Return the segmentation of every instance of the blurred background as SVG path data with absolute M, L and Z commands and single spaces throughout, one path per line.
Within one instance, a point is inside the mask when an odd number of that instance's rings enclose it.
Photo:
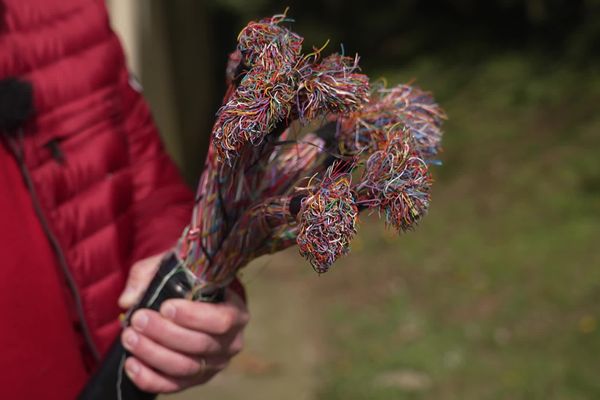
M 224 69 L 227 53 L 234 49 L 237 34 L 247 21 L 282 12 L 289 6 L 294 30 L 305 37 L 305 49 L 331 40 L 327 50 L 360 54 L 363 70 L 373 78 L 385 77 L 391 85 L 409 81 L 433 93 L 450 117 L 445 126 L 443 166 L 437 167 L 430 213 L 415 232 L 398 237 L 373 216 L 364 218 L 350 255 L 339 261 L 329 274 L 318 277 L 294 250 L 254 262 L 243 274 L 253 318 L 247 333 L 247 348 L 226 371 L 207 386 L 164 399 L 274 400 L 437 399 L 600 399 L 600 72 L 600 0 L 441 0 L 437 1 L 271 0 L 111 0 L 112 22 L 124 41 L 131 69 L 140 78 L 169 150 L 191 185 L 201 170 L 213 119 L 224 92 Z

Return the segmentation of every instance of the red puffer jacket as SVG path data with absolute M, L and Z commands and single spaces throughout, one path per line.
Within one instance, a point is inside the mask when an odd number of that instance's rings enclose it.
M 13 76 L 32 83 L 35 114 L 16 132 L 3 132 L 0 153 L 0 300 L 3 315 L 0 333 L 0 397 L 10 399 L 72 399 L 119 331 L 117 297 L 122 290 L 130 267 L 135 261 L 166 250 L 174 244 L 189 218 L 193 197 L 164 151 L 148 108 L 141 96 L 130 83 L 119 41 L 110 28 L 105 7 L 102 0 L 0 0 L 0 80 Z

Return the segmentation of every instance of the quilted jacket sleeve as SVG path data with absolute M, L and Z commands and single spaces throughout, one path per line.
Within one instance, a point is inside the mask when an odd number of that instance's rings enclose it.
M 129 110 L 124 125 L 129 144 L 129 151 L 133 188 L 132 211 L 134 218 L 132 262 L 136 261 L 167 250 L 175 244 L 185 226 L 189 221 L 193 204 L 193 195 L 191 190 L 183 181 L 175 165 L 165 151 L 148 107 L 142 96 L 128 84 L 123 98 Z

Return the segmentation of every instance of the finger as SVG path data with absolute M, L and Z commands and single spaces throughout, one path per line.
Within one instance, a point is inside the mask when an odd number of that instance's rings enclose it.
M 133 329 L 127 327 L 122 334 L 122 341 L 125 348 L 137 358 L 149 366 L 164 374 L 179 378 L 189 377 L 197 374 L 202 370 L 203 366 L 200 358 L 187 355 L 171 350 L 157 343 L 141 334 L 136 333 Z
M 206 365 L 204 370 L 206 375 L 215 374 L 225 369 L 229 364 L 232 358 L 224 356 L 218 356 L 216 357 L 208 357 L 205 359 Z
M 162 317 L 159 313 L 151 310 L 139 310 L 133 314 L 131 322 L 132 327 L 138 332 L 149 338 L 157 343 L 173 350 L 188 354 L 201 355 L 216 355 L 222 353 L 231 340 L 213 336 L 203 332 L 188 329 Z
M 172 320 L 176 324 L 191 329 L 217 335 L 225 335 L 235 330 L 238 330 L 246 325 L 249 319 L 249 315 L 244 302 L 237 302 L 233 296 L 229 296 L 225 303 L 216 304 L 196 302 L 182 299 L 174 299 L 166 301 L 161 307 L 160 312 L 165 318 Z
M 139 360 L 134 357 L 128 357 L 124 364 L 125 372 L 133 383 L 139 388 L 144 391 L 152 393 L 171 393 L 179 391 L 189 386 L 184 381 L 172 377 L 166 376 L 154 370 Z
M 144 391 L 154 393 L 171 393 L 179 391 L 191 386 L 206 383 L 229 365 L 229 358 L 222 358 L 208 359 L 203 370 L 194 376 L 186 378 L 178 378 L 166 375 L 155 370 L 140 360 L 133 356 L 127 358 L 124 366 L 127 374 L 134 384 Z
M 226 302 L 231 303 L 240 308 L 247 309 L 247 307 L 246 303 L 243 299 L 236 291 L 229 289 L 227 289 L 225 294 L 225 298 Z
M 194 385 L 206 383 L 223 370 L 229 365 L 230 361 L 230 357 L 218 357 L 216 358 L 206 358 L 206 364 L 205 369 L 200 373 L 191 379 L 190 383 Z
M 164 254 L 160 254 L 137 262 L 131 267 L 125 288 L 118 301 L 119 306 L 124 309 L 129 308 L 136 304 L 140 299 L 156 272 L 159 266 L 160 261 Z
M 231 357 L 235 356 L 241 352 L 244 346 L 244 336 L 243 331 L 239 331 L 232 341 L 229 344 L 225 349 L 225 354 Z

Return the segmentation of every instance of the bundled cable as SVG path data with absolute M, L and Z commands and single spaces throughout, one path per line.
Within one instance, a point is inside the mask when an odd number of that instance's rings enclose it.
M 172 297 L 186 297 L 192 300 L 217 301 L 241 268 L 257 257 L 297 245 L 300 253 L 319 274 L 328 271 L 335 261 L 349 252 L 351 243 L 357 232 L 359 213 L 369 209 L 384 216 L 387 224 L 402 232 L 413 229 L 429 208 L 431 180 L 429 166 L 436 163 L 442 134 L 441 127 L 445 114 L 429 94 L 408 85 L 370 87 L 368 77 L 360 72 L 359 58 L 336 53 L 323 57 L 324 48 L 316 48 L 306 55 L 302 53 L 303 38 L 285 26 L 291 21 L 285 13 L 248 24 L 239 34 L 237 49 L 230 55 L 226 70 L 227 91 L 213 127 L 210 147 L 199 183 L 192 218 L 173 252 L 163 261 L 158 275 L 138 307 L 158 308 L 163 300 Z M 80 398 L 152 399 L 155 395 L 139 391 L 121 371 L 126 353 L 117 341 L 102 369 L 90 383 Z

